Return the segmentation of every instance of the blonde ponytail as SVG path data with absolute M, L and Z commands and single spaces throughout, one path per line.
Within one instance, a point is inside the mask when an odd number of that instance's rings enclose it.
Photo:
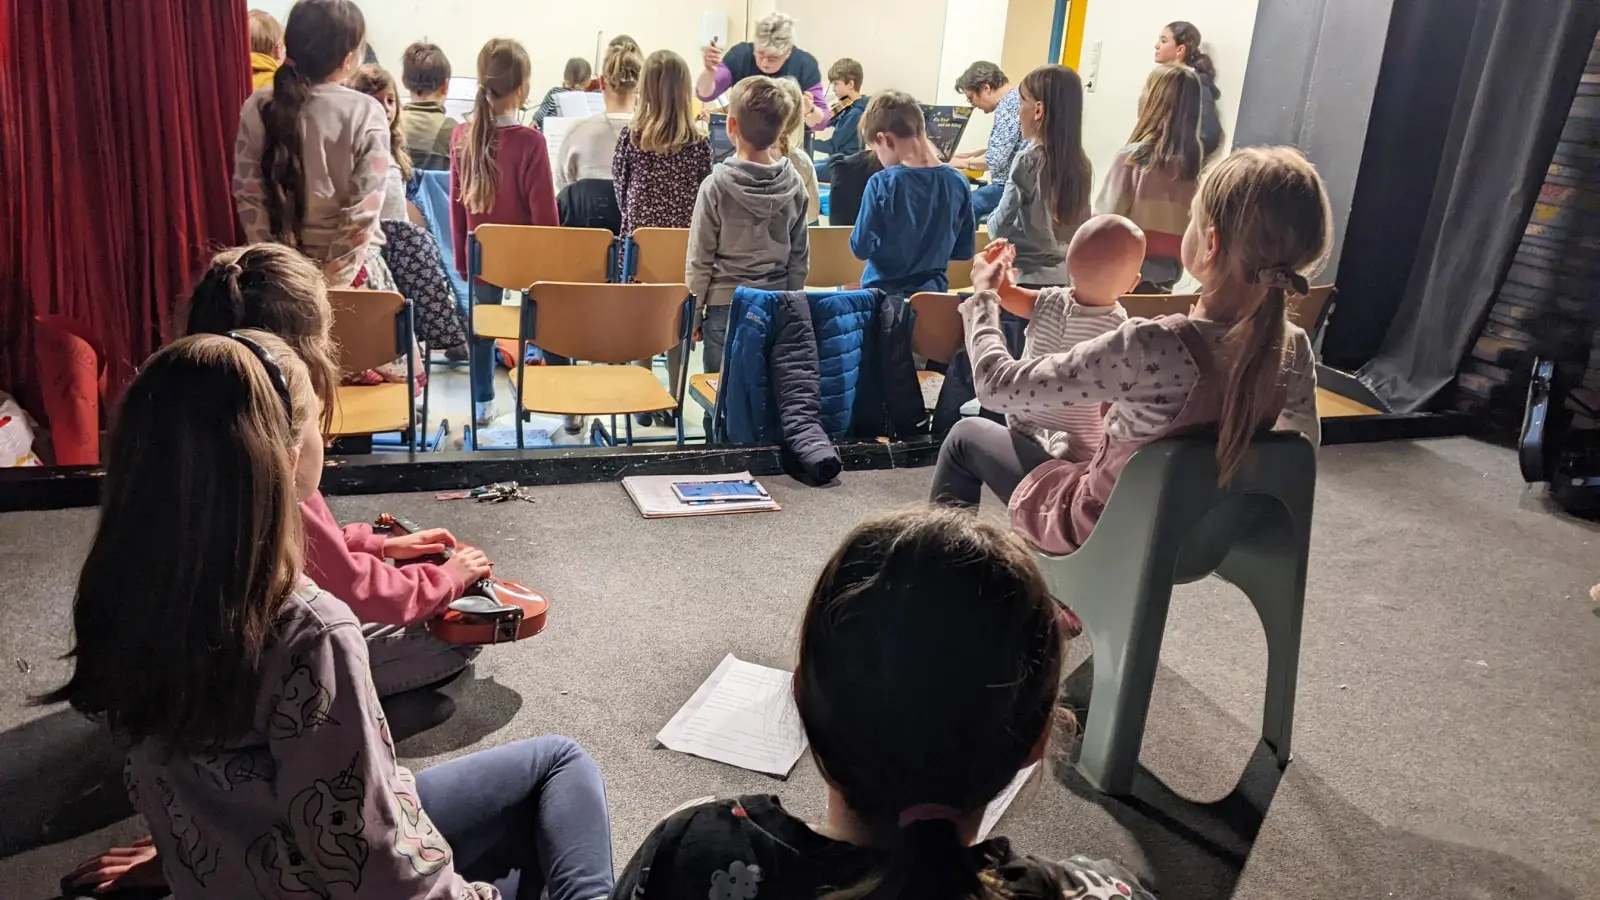
M 1218 249 L 1214 277 L 1208 276 L 1207 312 L 1215 319 L 1233 323 L 1223 342 L 1223 403 L 1218 425 L 1217 459 L 1221 483 L 1227 485 L 1240 468 L 1255 432 L 1270 425 L 1281 410 L 1280 382 L 1289 358 L 1288 297 L 1310 292 L 1306 275 L 1320 269 L 1331 244 L 1331 210 L 1324 184 L 1309 160 L 1293 148 L 1252 148 L 1236 151 L 1205 173 L 1195 203 L 1196 226 L 1214 231 Z

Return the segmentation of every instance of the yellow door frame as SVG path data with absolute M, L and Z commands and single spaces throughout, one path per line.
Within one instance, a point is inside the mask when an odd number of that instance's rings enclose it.
M 1059 43 L 1052 47 L 1052 53 L 1059 64 L 1077 70 L 1080 66 L 1086 16 L 1090 0 L 1057 0 L 1055 20 L 1057 27 L 1053 29 Z

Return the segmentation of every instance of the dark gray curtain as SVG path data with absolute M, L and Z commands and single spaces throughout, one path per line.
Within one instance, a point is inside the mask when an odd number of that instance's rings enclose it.
M 1477 334 L 1519 242 L 1570 107 L 1576 86 L 1600 27 L 1600 4 L 1592 0 L 1493 0 L 1469 4 L 1436 0 L 1437 12 L 1472 18 L 1470 39 L 1459 47 L 1465 63 L 1426 219 L 1405 291 L 1377 354 L 1358 372 L 1358 377 L 1396 412 L 1418 411 L 1452 381 L 1461 360 Z

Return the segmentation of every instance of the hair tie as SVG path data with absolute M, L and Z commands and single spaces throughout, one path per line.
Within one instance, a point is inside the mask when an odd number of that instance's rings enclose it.
M 948 805 L 929 803 L 920 803 L 908 807 L 898 815 L 898 827 L 903 829 L 917 822 L 940 820 L 956 823 L 964 816 L 962 812 Z
M 243 276 L 243 268 L 236 262 L 227 264 L 225 268 L 225 273 L 236 280 Z
M 1309 294 L 1309 284 L 1306 278 L 1287 266 L 1262 270 L 1258 275 L 1257 280 L 1265 283 L 1271 287 L 1301 295 Z

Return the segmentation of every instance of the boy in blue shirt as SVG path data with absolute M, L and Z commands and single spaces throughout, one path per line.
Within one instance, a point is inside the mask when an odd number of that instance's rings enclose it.
M 948 261 L 972 259 L 975 248 L 975 224 L 967 178 L 941 161 L 927 137 L 921 105 L 905 91 L 885 91 L 873 97 L 862 119 L 861 133 L 885 168 L 867 181 L 851 240 L 852 253 L 867 262 L 861 287 L 876 288 L 892 295 L 905 296 L 921 291 L 946 291 Z

